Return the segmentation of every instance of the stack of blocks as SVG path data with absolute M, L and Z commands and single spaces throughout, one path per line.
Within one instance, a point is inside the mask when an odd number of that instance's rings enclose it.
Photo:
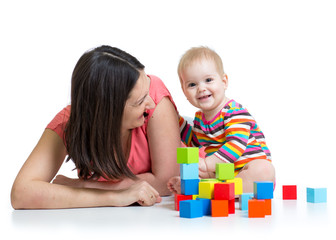
M 254 182 L 254 195 L 253 193 L 254 198 L 248 200 L 248 217 L 251 218 L 262 218 L 266 216 L 267 215 L 271 215 L 272 213 L 272 209 L 273 189 L 274 189 L 273 182 L 263 181 L 258 181 Z

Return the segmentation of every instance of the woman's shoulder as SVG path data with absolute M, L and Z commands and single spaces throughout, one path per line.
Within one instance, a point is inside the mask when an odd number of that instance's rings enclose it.
M 64 131 L 66 124 L 67 123 L 69 119 L 71 106 L 69 105 L 64 108 L 58 113 L 56 115 L 52 120 L 47 126 L 46 129 L 49 129 L 57 133 L 63 140 L 64 142 Z

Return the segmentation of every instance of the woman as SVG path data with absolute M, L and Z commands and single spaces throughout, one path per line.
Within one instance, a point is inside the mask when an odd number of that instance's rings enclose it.
M 11 200 L 13 208 L 17 209 L 40 208 L 63 208 L 109 206 L 126 206 L 136 202 L 142 205 L 151 205 L 161 201 L 160 196 L 169 194 L 166 184 L 169 178 L 178 174 L 178 166 L 176 162 L 176 148 L 180 146 L 179 128 L 177 118 L 177 111 L 170 94 L 160 79 L 154 76 L 147 76 L 144 71 L 144 66 L 135 58 L 129 54 L 119 49 L 107 46 L 101 46 L 87 52 L 81 57 L 76 65 L 72 76 L 71 97 L 71 105 L 63 109 L 46 128 L 38 143 L 24 164 L 17 176 L 12 187 Z M 79 179 L 70 179 L 60 175 L 51 183 L 63 162 L 66 156 L 74 162 L 78 172 Z

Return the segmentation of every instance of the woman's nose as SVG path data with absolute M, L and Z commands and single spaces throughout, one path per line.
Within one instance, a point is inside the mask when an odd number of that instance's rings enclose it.
M 146 104 L 146 108 L 147 110 L 152 109 L 155 107 L 155 104 L 152 98 L 148 95 L 146 98 L 147 103 Z

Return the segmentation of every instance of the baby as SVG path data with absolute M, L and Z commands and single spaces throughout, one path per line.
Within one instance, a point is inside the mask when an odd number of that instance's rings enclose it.
M 215 178 L 216 163 L 234 163 L 235 169 L 235 176 L 243 179 L 243 192 L 253 192 L 253 181 L 275 181 L 275 170 L 271 162 L 271 155 L 265 141 L 264 135 L 255 120 L 243 106 L 234 100 L 227 97 L 225 93 L 228 86 L 228 78 L 224 71 L 222 61 L 218 54 L 214 51 L 206 47 L 198 47 L 189 49 L 182 57 L 178 66 L 178 73 L 182 89 L 186 97 L 191 104 L 200 109 L 195 114 L 193 126 L 190 125 L 180 116 L 180 129 L 182 141 L 188 146 L 203 147 L 205 154 L 205 158 L 199 158 L 199 178 Z M 169 180 L 167 185 L 170 191 L 174 193 L 180 193 L 180 177 L 174 177 Z

